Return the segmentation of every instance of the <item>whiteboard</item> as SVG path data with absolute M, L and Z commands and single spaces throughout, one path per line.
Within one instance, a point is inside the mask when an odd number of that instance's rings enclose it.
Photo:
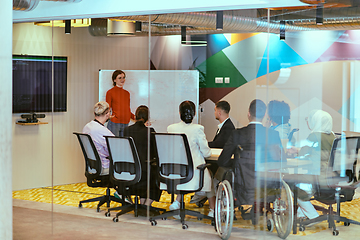
M 168 125 L 175 123 L 180 122 L 179 109 L 179 105 L 182 101 L 189 100 L 195 103 L 197 110 L 199 103 L 199 72 L 195 70 L 123 70 L 126 74 L 126 81 L 123 88 L 130 93 L 130 103 L 131 111 L 135 114 L 136 108 L 141 105 L 145 105 L 149 107 L 150 113 L 150 120 L 153 128 L 158 132 L 166 132 Z M 112 73 L 116 70 L 99 70 L 99 101 L 106 101 L 106 92 L 113 87 L 112 82 Z M 198 122 L 198 112 L 193 120 L 193 124 Z

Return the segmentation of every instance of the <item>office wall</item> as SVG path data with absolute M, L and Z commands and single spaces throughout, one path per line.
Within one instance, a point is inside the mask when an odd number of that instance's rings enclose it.
M 78 143 L 72 133 L 76 131 L 82 131 L 83 126 L 93 118 L 93 106 L 98 100 L 98 75 L 99 69 L 123 69 L 148 70 L 148 37 L 94 37 L 89 34 L 87 28 L 73 28 L 70 35 L 64 34 L 64 28 L 56 28 L 36 26 L 30 23 L 13 24 L 13 54 L 43 55 L 68 56 L 68 82 L 67 91 L 68 111 L 61 113 L 47 113 L 46 118 L 40 120 L 50 123 L 45 125 L 27 126 L 21 126 L 14 123 L 20 119 L 20 114 L 13 114 L 12 121 L 13 145 L 13 190 L 25 189 L 38 187 L 55 185 L 85 181 L 84 170 L 84 161 Z
M 151 42 L 151 61 L 157 70 L 179 70 L 198 69 L 200 73 L 200 103 L 202 107 L 200 114 L 200 123 L 204 124 L 207 137 L 211 141 L 216 129 L 217 122 L 213 117 L 214 102 L 223 99 L 228 100 L 232 107 L 230 114 L 238 128 L 247 124 L 246 112 L 250 101 L 255 98 L 260 98 L 267 102 L 273 99 L 289 102 L 292 112 L 291 124 L 305 130 L 296 135 L 299 139 L 307 137 L 308 131 L 304 119 L 310 110 L 316 108 L 330 112 L 334 119 L 334 131 L 339 132 L 344 130 L 359 131 L 359 114 L 354 105 L 358 97 L 358 68 L 360 56 L 357 50 L 358 31 L 336 32 L 332 31 L 294 33 L 288 36 L 286 41 L 280 41 L 275 33 L 270 35 L 270 45 L 269 86 L 267 90 L 267 63 L 267 34 L 226 34 L 208 35 L 208 47 L 183 47 L 180 43 L 180 36 L 152 37 Z M 48 121 L 49 125 L 31 126 L 14 125 L 20 115 L 13 115 L 14 159 L 13 189 L 19 189 L 51 185 L 52 177 L 55 185 L 59 184 L 84 181 L 82 157 L 77 143 L 72 135 L 72 131 L 80 131 L 85 123 L 92 119 L 92 105 L 97 101 L 98 89 L 98 69 L 123 69 L 144 70 L 148 69 L 148 37 L 127 37 L 111 38 L 90 36 L 86 28 L 80 29 L 72 28 L 72 35 L 64 35 L 64 28 L 54 28 L 54 33 L 50 27 L 40 27 L 29 24 L 14 24 L 13 54 L 51 55 L 53 50 L 55 56 L 68 56 L 68 112 L 49 114 L 44 121 Z M 229 78 L 229 83 L 215 83 L 215 77 Z M 347 42 L 337 40 L 339 35 L 351 36 Z M 315 38 L 323 40 L 312 45 L 308 42 Z M 342 51 L 346 49 L 354 49 L 354 51 Z
M 231 106 L 230 116 L 235 120 L 235 126 L 240 127 L 248 124 L 247 114 L 249 103 L 256 97 L 268 102 L 274 99 L 287 102 L 291 108 L 291 123 L 293 127 L 302 129 L 295 135 L 299 140 L 307 137 L 310 131 L 306 125 L 305 118 L 312 109 L 321 109 L 330 113 L 333 118 L 333 131 L 339 133 L 343 131 L 360 131 L 359 118 L 360 113 L 355 106 L 358 97 L 359 67 L 360 53 L 359 49 L 360 31 L 354 30 L 349 31 L 316 31 L 287 33 L 285 42 L 280 40 L 278 34 L 252 33 L 207 35 L 207 47 L 202 51 L 198 51 L 199 47 L 185 48 L 172 47 L 173 51 L 163 51 L 168 48 L 171 38 L 158 40 L 152 49 L 151 59 L 159 69 L 169 69 L 173 67 L 193 66 L 200 71 L 200 102 L 202 109 L 199 122 L 205 126 L 205 132 L 208 140 L 212 139 L 218 123 L 214 118 L 213 111 L 215 102 L 223 99 L 228 101 Z M 269 70 L 267 63 L 269 59 Z M 220 77 L 220 81 L 215 80 Z M 181 66 L 177 63 L 182 62 Z

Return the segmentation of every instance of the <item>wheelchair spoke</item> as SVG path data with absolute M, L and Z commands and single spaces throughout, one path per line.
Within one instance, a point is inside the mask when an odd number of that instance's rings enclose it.
M 233 218 L 233 211 L 234 209 L 233 204 L 233 200 L 232 191 L 230 183 L 226 180 L 225 180 L 219 184 L 216 195 L 215 218 L 216 229 L 220 237 L 224 240 L 228 239 L 230 236 L 232 228 Z
M 274 212 L 273 214 L 273 218 L 277 232 L 279 237 L 284 239 L 289 235 L 292 228 L 293 222 L 293 201 L 290 190 L 289 186 L 284 182 L 283 182 L 281 187 L 279 196 L 276 199 L 273 204 L 273 208 Z

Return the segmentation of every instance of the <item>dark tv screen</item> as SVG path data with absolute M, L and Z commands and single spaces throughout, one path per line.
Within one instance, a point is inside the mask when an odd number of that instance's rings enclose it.
M 13 55 L 13 113 L 48 112 L 52 112 L 52 93 L 53 93 L 54 105 L 53 112 L 66 112 L 67 108 L 67 57 L 58 57 L 44 56 Z M 53 91 L 52 90 L 52 65 L 54 70 L 53 72 L 54 80 Z

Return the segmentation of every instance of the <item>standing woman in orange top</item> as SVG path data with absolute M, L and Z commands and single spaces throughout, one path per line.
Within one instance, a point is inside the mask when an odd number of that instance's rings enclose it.
M 122 88 L 124 87 L 125 81 L 126 74 L 121 70 L 117 70 L 113 72 L 112 77 L 113 85 L 114 87 L 107 91 L 106 96 L 106 101 L 109 105 L 112 110 L 112 117 L 108 123 L 107 127 L 115 136 L 119 136 L 123 137 L 124 129 L 127 126 L 131 119 L 135 120 L 135 117 L 133 113 L 131 113 L 130 104 L 130 93 Z

